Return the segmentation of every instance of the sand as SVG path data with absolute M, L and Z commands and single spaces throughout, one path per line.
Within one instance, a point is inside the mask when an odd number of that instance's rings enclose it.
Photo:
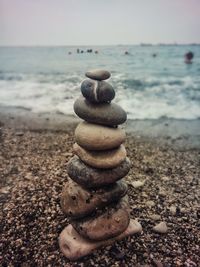
M 200 262 L 200 250 L 199 246 L 200 234 L 199 228 L 200 210 L 199 192 L 200 162 L 199 133 L 195 130 L 186 134 L 179 129 L 186 126 L 171 126 L 169 121 L 167 126 L 161 122 L 163 129 L 154 130 L 143 122 L 137 122 L 144 126 L 141 131 L 129 127 L 126 145 L 128 155 L 132 163 L 132 168 L 126 179 L 129 186 L 128 194 L 130 199 L 131 209 L 131 218 L 136 219 L 142 224 L 143 229 L 142 233 L 125 239 L 105 248 L 99 249 L 91 255 L 72 263 L 63 256 L 58 247 L 58 237 L 60 233 L 69 222 L 61 210 L 59 198 L 63 185 L 67 180 L 66 166 L 67 162 L 72 156 L 72 145 L 74 141 L 73 131 L 77 123 L 77 119 L 67 118 L 61 114 L 51 116 L 30 114 L 25 117 L 18 114 L 17 116 L 12 113 L 0 113 L 0 233 L 0 266 L 7 266 L 156 266 L 198 266 Z M 153 231 L 153 227 L 162 221 L 167 224 L 167 233 L 161 234 Z M 173 127 L 178 127 L 180 135 L 173 136 Z M 162 134 L 165 128 L 169 129 L 166 135 L 159 134 L 159 130 Z M 142 132 L 149 132 L 149 135 L 142 136 Z M 192 127 L 187 126 L 185 130 L 190 131 Z M 198 121 L 194 128 L 199 127 Z M 138 180 L 142 183 L 133 183 Z

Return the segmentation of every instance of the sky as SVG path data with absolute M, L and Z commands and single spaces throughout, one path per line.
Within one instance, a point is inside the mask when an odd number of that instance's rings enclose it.
M 41 45 L 109 45 L 116 44 L 163 43 L 200 43 L 200 0 L 0 0 L 0 46 Z

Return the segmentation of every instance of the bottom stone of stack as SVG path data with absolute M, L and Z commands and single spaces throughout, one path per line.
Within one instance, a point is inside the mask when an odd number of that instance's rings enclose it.
M 59 245 L 62 252 L 68 259 L 73 260 L 77 260 L 85 256 L 90 254 L 95 250 L 103 246 L 111 245 L 113 243 L 131 235 L 138 233 L 140 233 L 142 230 L 140 223 L 135 220 L 131 219 L 129 224 L 127 228 L 124 232 L 117 236 L 113 238 L 102 241 L 96 241 L 98 242 L 88 240 L 84 238 L 80 235 L 78 233 L 73 227 L 71 224 L 64 228 L 59 237 Z

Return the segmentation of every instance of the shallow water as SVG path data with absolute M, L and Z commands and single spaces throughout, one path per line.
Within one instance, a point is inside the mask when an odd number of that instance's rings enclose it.
M 87 70 L 95 68 L 101 68 L 108 69 L 113 74 L 109 81 L 114 87 L 116 91 L 116 95 L 115 102 L 119 103 L 128 113 L 129 119 L 154 119 L 162 117 L 189 119 L 200 118 L 200 45 L 192 46 L 122 46 L 78 47 L 85 51 L 89 48 L 100 51 L 98 54 L 90 53 L 76 54 L 76 47 L 0 47 L 0 106 L 22 107 L 38 113 L 56 113 L 73 114 L 73 105 L 74 99 L 80 95 L 80 83 L 84 78 L 84 74 Z M 195 53 L 193 64 L 184 64 L 184 54 L 189 50 Z M 124 55 L 124 51 L 128 51 L 130 55 Z M 67 53 L 71 51 L 71 56 Z M 156 57 L 151 56 L 156 53 Z

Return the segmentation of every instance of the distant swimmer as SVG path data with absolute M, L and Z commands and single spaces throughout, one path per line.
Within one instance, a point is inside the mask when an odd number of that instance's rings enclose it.
M 73 53 L 70 51 L 67 53 L 70 55 Z
M 185 63 L 187 64 L 191 64 L 192 62 L 192 60 L 194 56 L 193 52 L 190 51 L 186 53 L 184 57 L 185 57 Z
M 157 55 L 158 54 L 154 53 L 153 52 L 152 57 L 157 57 Z
M 77 52 L 78 53 L 80 53 L 80 49 L 78 47 Z
M 95 50 L 95 54 L 98 54 L 98 50 Z
M 129 52 L 127 51 L 126 50 L 124 54 L 126 55 L 129 55 Z

